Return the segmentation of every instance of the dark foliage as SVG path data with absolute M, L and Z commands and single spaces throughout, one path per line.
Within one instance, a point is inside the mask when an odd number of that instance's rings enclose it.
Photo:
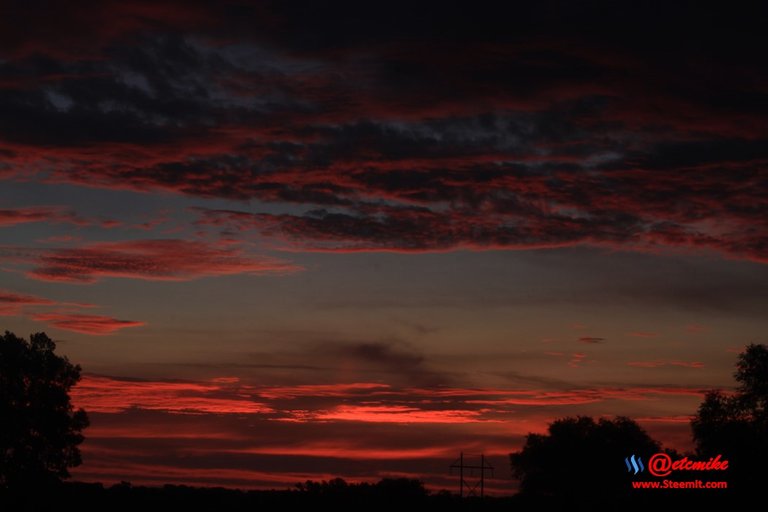
M 311 481 L 296 485 L 298 490 L 309 497 L 326 501 L 348 504 L 357 503 L 362 506 L 373 501 L 380 503 L 395 501 L 412 503 L 416 505 L 424 502 L 428 494 L 422 482 L 415 479 L 400 478 L 396 479 L 383 479 L 375 484 L 362 483 L 358 484 L 350 484 L 339 477 L 328 481 L 317 482 Z
M 768 346 L 751 344 L 739 356 L 734 376 L 739 385 L 735 394 L 726 394 L 720 391 L 712 391 L 707 394 L 691 424 L 698 455 L 704 459 L 720 454 L 729 461 L 728 477 L 732 489 L 737 492 L 748 493 L 756 493 L 759 487 L 768 477 L 768 397 Z
M 590 417 L 562 418 L 550 424 L 547 434 L 529 434 L 521 451 L 510 454 L 513 475 L 520 480 L 521 494 L 546 498 L 575 499 L 584 502 L 612 500 L 629 493 L 631 475 L 626 472 L 624 458 L 633 454 L 648 460 L 649 456 L 660 451 L 660 444 L 654 440 L 633 420 L 623 417 L 595 420 Z
M 83 440 L 82 431 L 88 424 L 86 413 L 81 409 L 75 410 L 70 402 L 69 391 L 80 379 L 80 367 L 70 363 L 67 358 L 55 354 L 55 343 L 44 333 L 32 334 L 28 342 L 7 331 L 0 338 L 0 488 L 37 490 L 69 476 L 68 469 L 82 463 L 78 446 Z

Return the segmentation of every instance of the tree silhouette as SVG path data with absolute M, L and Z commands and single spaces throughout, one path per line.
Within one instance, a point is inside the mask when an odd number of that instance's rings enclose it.
M 654 440 L 634 421 L 625 417 L 595 420 L 589 416 L 556 420 L 548 426 L 548 434 L 529 434 L 521 451 L 509 455 L 513 473 L 520 481 L 522 495 L 589 501 L 612 499 L 628 493 L 631 487 L 629 481 L 632 475 L 627 472 L 624 459 L 634 454 L 644 460 L 660 450 L 660 444 Z
M 768 346 L 752 344 L 746 347 L 745 351 L 739 355 L 734 376 L 738 384 L 735 394 L 726 394 L 721 391 L 712 391 L 707 394 L 691 424 L 698 455 L 704 459 L 720 454 L 729 461 L 729 473 L 728 477 L 731 488 L 742 492 L 757 491 L 758 487 L 768 476 Z
M 56 344 L 44 333 L 30 335 L 29 342 L 7 331 L 0 339 L 0 488 L 21 489 L 38 488 L 69 476 L 68 469 L 82 463 L 78 446 L 84 439 L 81 433 L 88 424 L 87 414 L 82 409 L 74 410 L 70 402 L 69 391 L 80 379 L 80 367 L 70 363 L 67 358 L 54 354 Z

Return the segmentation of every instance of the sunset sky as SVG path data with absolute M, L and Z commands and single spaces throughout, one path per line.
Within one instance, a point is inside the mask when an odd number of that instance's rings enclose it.
M 631 415 L 667 446 L 689 447 L 688 421 L 706 389 L 731 386 L 735 356 L 745 344 L 768 342 L 768 71 L 764 63 L 766 9 L 751 12 L 705 8 L 700 2 L 503 2 L 426 3 L 416 2 L 148 2 L 136 0 L 87 3 L 4 1 L 0 9 L 0 327 L 22 335 L 45 330 L 84 372 L 73 398 L 92 418 L 76 479 L 283 488 L 307 479 L 374 480 L 388 475 L 422 478 L 435 488 L 455 486 L 447 466 L 462 452 L 489 455 L 497 474 L 491 487 L 498 493 L 515 489 L 505 455 L 553 419 L 568 415 Z

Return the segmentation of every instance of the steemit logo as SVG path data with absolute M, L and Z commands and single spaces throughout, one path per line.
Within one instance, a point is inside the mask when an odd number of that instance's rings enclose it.
M 629 472 L 632 472 L 634 469 L 634 474 L 636 475 L 641 472 L 645 470 L 641 457 L 636 457 L 634 454 L 629 457 L 625 457 L 625 463 Z

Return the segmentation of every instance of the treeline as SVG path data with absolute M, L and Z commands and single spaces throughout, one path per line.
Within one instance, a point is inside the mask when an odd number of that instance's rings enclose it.
M 170 510 L 184 512 L 209 511 L 221 512 L 303 510 L 323 509 L 368 511 L 393 510 L 406 507 L 418 510 L 465 510 L 469 507 L 492 511 L 510 510 L 510 506 L 514 501 L 513 497 L 485 498 L 482 503 L 476 499 L 463 500 L 448 492 L 429 493 L 418 479 L 384 479 L 376 483 L 350 483 L 338 478 L 327 481 L 307 481 L 287 490 L 243 490 L 214 487 L 197 487 L 178 485 L 165 485 L 161 487 L 135 486 L 125 482 L 109 486 L 98 483 L 64 482 L 47 488 L 43 493 L 32 490 L 22 493 L 0 492 L 0 510 L 27 512 L 104 512 L 131 512 L 155 510 Z
M 196 487 L 180 485 L 148 486 L 136 486 L 126 482 L 109 486 L 98 483 L 64 482 L 24 495 L 9 495 L 7 490 L 0 490 L 0 510 L 19 512 L 136 512 L 163 510 L 186 512 L 253 512 L 331 510 L 335 512 L 348 510 L 361 512 L 414 510 L 435 511 L 481 511 L 494 512 L 556 510 L 581 511 L 624 511 L 640 510 L 648 512 L 649 508 L 664 505 L 665 509 L 680 510 L 703 507 L 706 511 L 743 504 L 731 494 L 696 491 L 638 491 L 631 496 L 614 496 L 606 486 L 594 481 L 590 492 L 592 496 L 603 496 L 610 499 L 600 500 L 552 495 L 521 494 L 517 495 L 479 498 L 461 498 L 447 491 L 429 493 L 420 481 L 409 479 L 384 479 L 376 483 L 348 483 L 341 479 L 334 479 L 329 481 L 301 483 L 288 490 L 244 490 L 214 487 Z

